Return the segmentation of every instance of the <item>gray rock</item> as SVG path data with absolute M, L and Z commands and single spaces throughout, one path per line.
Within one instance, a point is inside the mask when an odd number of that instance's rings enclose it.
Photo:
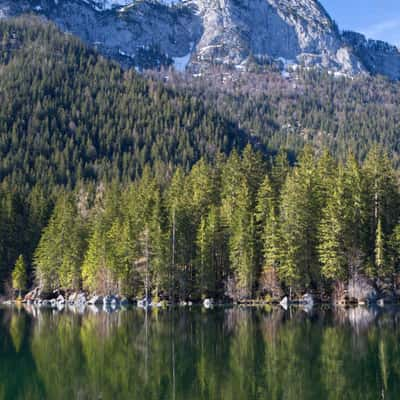
M 311 306 L 311 308 L 314 304 L 314 299 L 312 295 L 308 293 L 306 293 L 306 294 L 302 296 L 301 303 L 304 305 Z
M 122 297 L 124 298 L 121 298 L 120 303 L 121 306 L 127 306 L 131 303 L 129 301 L 126 297 Z
M 152 307 L 153 304 L 150 299 L 147 299 L 145 298 L 137 301 L 137 305 L 139 308 L 143 308 L 146 309 Z
M 101 296 L 93 295 L 88 302 L 89 305 L 102 305 L 104 301 L 103 297 Z
M 203 306 L 207 309 L 213 308 L 214 304 L 214 300 L 211 298 L 206 298 L 203 302 Z
M 103 304 L 106 305 L 118 305 L 119 303 L 119 298 L 117 296 L 113 295 L 108 295 L 103 298 Z
M 289 300 L 287 296 L 285 296 L 280 302 L 281 307 L 285 309 L 286 311 L 288 308 L 289 304 Z
M 352 75 L 366 73 L 381 73 L 395 79 L 400 79 L 400 54 L 397 49 L 382 42 L 370 41 L 355 34 L 341 34 L 330 17 L 318 1 L 314 0 L 182 0 L 171 6 L 166 6 L 164 1 L 148 0 L 129 2 L 129 6 L 109 7 L 112 2 L 77 0 L 54 1 L 50 0 L 0 0 L 0 17 L 5 18 L 30 11 L 46 17 L 54 22 L 63 30 L 77 35 L 84 41 L 95 46 L 105 55 L 116 59 L 124 65 L 133 65 L 141 69 L 173 64 L 177 69 L 195 72 L 210 70 L 216 64 L 243 69 L 250 58 L 261 63 L 272 60 L 279 61 L 284 69 L 290 64 L 322 68 L 333 73 Z
M 396 80 L 400 78 L 400 52 L 398 48 L 385 42 L 368 39 L 363 35 L 355 32 L 343 32 L 343 38 L 346 43 L 353 48 L 354 54 L 358 57 L 369 72 L 374 75 L 382 74 Z
M 70 304 L 74 304 L 76 302 L 78 295 L 75 291 L 74 293 L 70 294 L 68 298 L 68 303 Z
M 80 305 L 85 305 L 87 302 L 86 295 L 83 293 L 79 293 L 76 297 L 75 304 Z

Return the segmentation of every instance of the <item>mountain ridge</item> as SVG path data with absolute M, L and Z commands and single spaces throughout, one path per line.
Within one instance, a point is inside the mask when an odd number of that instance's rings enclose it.
M 30 12 L 41 15 L 54 22 L 63 30 L 76 35 L 86 42 L 97 47 L 99 51 L 126 66 L 133 66 L 140 70 L 174 66 L 178 70 L 196 74 L 208 71 L 215 65 L 245 70 L 250 60 L 261 65 L 277 64 L 284 72 L 298 68 L 319 68 L 341 75 L 380 74 L 396 80 L 400 78 L 400 52 L 396 47 L 376 41 L 369 41 L 360 34 L 348 32 L 342 33 L 322 5 L 316 0 L 142 0 L 134 1 L 120 0 L 0 0 L 0 17 L 4 18 Z

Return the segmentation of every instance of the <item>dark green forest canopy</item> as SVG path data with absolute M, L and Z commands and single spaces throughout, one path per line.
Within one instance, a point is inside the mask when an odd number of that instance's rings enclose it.
M 251 138 L 251 142 L 268 149 L 268 153 L 275 153 L 283 148 L 290 152 L 293 158 L 307 143 L 318 149 L 328 148 L 337 158 L 345 158 L 350 148 L 359 160 L 364 160 L 371 147 L 378 142 L 390 154 L 396 166 L 400 166 L 400 83 L 391 81 L 383 77 L 360 76 L 351 78 L 347 77 L 336 77 L 326 72 L 316 70 L 295 72 L 289 79 L 282 77 L 280 72 L 269 69 L 264 72 L 256 71 L 248 72 L 217 70 L 212 74 L 205 74 L 200 78 L 183 77 L 178 74 L 170 73 L 169 85 L 173 88 L 182 88 L 193 93 L 205 103 L 233 121 Z M 150 75 L 162 76 L 153 72 Z
M 211 160 L 218 152 L 228 153 L 234 148 L 242 148 L 245 141 L 238 129 L 225 118 L 208 108 L 193 95 L 168 89 L 158 82 L 142 78 L 132 70 L 124 71 L 116 64 L 103 58 L 73 37 L 62 34 L 52 25 L 30 16 L 21 19 L 0 22 L 0 180 L 20 186 L 42 183 L 50 186 L 61 185 L 72 187 L 80 180 L 130 180 L 141 174 L 144 164 L 151 164 L 165 173 L 170 165 L 180 165 L 187 169 L 202 156 Z

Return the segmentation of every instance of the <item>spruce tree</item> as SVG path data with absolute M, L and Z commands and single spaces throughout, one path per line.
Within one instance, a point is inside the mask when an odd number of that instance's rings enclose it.
M 256 276 L 254 239 L 255 237 L 255 226 L 254 215 L 251 206 L 251 198 L 250 189 L 245 179 L 239 186 L 239 193 L 232 219 L 233 223 L 231 230 L 229 245 L 230 261 L 236 284 L 238 297 L 241 299 L 246 299 L 251 297 L 253 290 Z
M 279 274 L 283 282 L 291 288 L 294 286 L 306 288 L 316 284 L 320 278 L 320 272 L 317 254 L 317 227 L 320 219 L 321 205 L 320 201 L 321 195 L 314 153 L 310 148 L 306 148 L 302 154 L 298 164 L 287 179 L 282 191 L 280 207 L 280 223 L 282 243 L 282 258 L 279 269 Z
M 73 195 L 65 194 L 60 196 L 48 225 L 44 230 L 34 257 L 35 271 L 36 277 L 41 287 L 45 290 L 51 290 L 59 287 L 68 288 L 79 289 L 81 282 L 81 266 L 86 244 L 83 222 L 78 215 Z
M 343 168 L 340 167 L 338 175 L 331 192 L 328 196 L 327 201 L 322 213 L 322 217 L 319 226 L 319 245 L 318 247 L 319 257 L 322 267 L 321 272 L 324 278 L 331 281 L 344 280 L 347 276 L 347 264 L 345 242 L 345 236 L 346 222 L 344 213 L 346 212 L 345 208 L 344 177 Z
M 13 288 L 19 291 L 19 296 L 21 296 L 21 292 L 25 290 L 26 290 L 28 281 L 26 266 L 24 259 L 22 255 L 20 255 L 17 260 L 12 273 L 12 284 Z

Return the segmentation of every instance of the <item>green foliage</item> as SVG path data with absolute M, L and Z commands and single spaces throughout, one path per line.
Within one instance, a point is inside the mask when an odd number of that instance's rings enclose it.
M 321 192 L 317 172 L 316 158 L 308 147 L 300 158 L 299 164 L 288 177 L 282 191 L 280 209 L 280 226 L 283 250 L 279 271 L 281 278 L 288 286 L 297 286 L 307 287 L 312 283 L 319 279 L 319 267 L 316 254 L 317 239 L 317 226 L 320 219 L 321 208 L 319 203 Z
M 240 299 L 251 298 L 255 281 L 256 274 L 255 267 L 255 250 L 254 246 L 255 232 L 255 227 L 253 210 L 251 207 L 250 188 L 244 180 L 239 188 L 239 193 L 233 214 L 231 232 L 229 245 L 230 255 L 230 262 L 234 275 Z
M 282 78 L 280 73 L 265 72 L 261 73 L 230 71 L 230 76 L 219 74 L 205 74 L 201 79 L 189 80 L 170 79 L 172 88 L 180 87 L 194 94 L 223 115 L 239 123 L 242 131 L 251 136 L 253 141 L 274 155 L 284 149 L 290 152 L 292 161 L 307 143 L 320 151 L 326 148 L 339 159 L 344 159 L 350 150 L 354 153 L 358 160 L 364 160 L 371 147 L 377 143 L 390 153 L 396 168 L 400 164 L 400 141 L 397 133 L 400 120 L 400 83 L 391 81 L 382 77 L 359 76 L 354 79 L 339 79 L 325 72 L 317 70 L 301 70 L 289 79 Z
M 65 36 L 53 26 L 30 16 L 25 18 L 0 21 L 0 77 L 1 85 L 0 104 L 0 181 L 7 181 L 14 185 L 31 186 L 37 182 L 48 186 L 61 185 L 74 188 L 79 181 L 121 180 L 129 181 L 141 174 L 146 164 L 152 164 L 163 176 L 170 165 L 180 165 L 187 170 L 203 156 L 211 159 L 219 152 L 229 153 L 233 147 L 243 148 L 243 136 L 230 121 L 204 105 L 196 96 L 165 88 L 159 81 L 142 78 L 132 70 L 124 71 L 118 65 L 103 58 L 71 36 Z
M 357 272 L 376 279 L 395 278 L 400 271 L 400 237 L 398 225 L 392 222 L 399 219 L 399 190 L 394 169 L 386 158 L 374 149 L 362 166 L 350 155 L 345 162 L 336 162 L 326 152 L 318 157 L 310 148 L 306 148 L 295 167 L 287 169 L 280 157 L 269 167 L 249 147 L 242 155 L 234 152 L 226 159 L 220 158 L 214 165 L 201 160 L 186 174 L 182 168 L 177 168 L 171 177 L 160 181 L 152 169 L 145 167 L 142 177 L 125 186 L 117 182 L 84 187 L 73 192 L 60 192 L 50 219 L 42 234 L 34 256 L 35 278 L 41 286 L 48 289 L 63 288 L 86 289 L 100 293 L 119 292 L 129 296 L 142 296 L 146 290 L 158 299 L 199 299 L 203 297 L 222 297 L 226 294 L 238 300 L 248 299 L 259 293 L 278 295 L 282 289 L 300 293 L 305 290 L 321 288 L 350 279 Z M 34 221 L 44 220 L 39 211 L 34 211 Z M 42 198 L 35 189 L 28 198 Z M 8 229 L 9 225 L 3 224 L 1 229 Z M 383 171 L 376 166 L 383 165 Z
M 356 271 L 377 279 L 395 278 L 399 272 L 400 257 L 398 228 L 400 204 L 397 172 L 381 147 L 375 146 L 366 154 L 379 127 L 386 128 L 378 139 L 386 147 L 395 142 L 394 127 L 400 118 L 395 111 L 390 115 L 366 93 L 361 79 L 349 82 L 354 90 L 351 97 L 343 81 L 312 73 L 299 77 L 304 95 L 268 77 L 256 83 L 269 87 L 268 96 L 246 89 L 238 79 L 239 92 L 228 86 L 216 93 L 200 81 L 198 87 L 167 87 L 153 78 L 146 78 L 104 59 L 72 37 L 65 37 L 55 27 L 32 18 L 0 22 L 0 83 L 0 282 L 10 281 L 12 267 L 20 254 L 25 258 L 29 284 L 35 279 L 44 288 L 82 288 L 103 293 L 117 291 L 130 296 L 142 296 L 146 288 L 157 298 L 185 299 L 228 294 L 238 299 L 245 299 L 267 290 L 261 280 L 278 286 L 300 292 L 349 279 Z M 397 105 L 397 88 L 377 79 L 370 82 L 390 105 Z M 284 142 L 288 152 L 282 150 L 273 158 L 265 160 L 265 150 L 281 149 Z M 297 159 L 291 151 L 303 149 L 293 166 L 288 162 Z M 343 119 L 342 115 L 353 115 L 354 109 L 360 111 L 356 118 Z M 357 147 L 348 133 L 357 132 Z M 267 97 L 279 92 L 274 105 Z M 254 145 L 245 146 L 247 136 Z M 369 103 L 370 109 L 355 106 Z M 341 157 L 334 159 L 328 150 Z M 258 145 L 264 152 L 253 151 Z
M 321 271 L 323 276 L 327 279 L 346 279 L 348 270 L 348 261 L 346 257 L 346 236 L 347 222 L 345 213 L 348 209 L 345 203 L 344 173 L 342 167 L 339 171 L 335 186 L 333 186 L 327 200 L 319 227 L 319 258 L 322 266 Z
M 22 255 L 21 254 L 18 258 L 12 273 L 12 282 L 13 288 L 19 290 L 20 292 L 26 290 L 27 286 L 27 278 L 28 280 L 26 267 L 24 259 Z
M 52 216 L 47 227 L 44 230 L 34 257 L 35 270 L 38 283 L 44 290 L 56 289 L 60 287 L 76 289 L 80 287 L 81 275 L 81 269 L 83 257 L 86 248 L 85 233 L 85 222 L 79 214 L 74 196 L 70 194 L 63 194 L 57 202 Z

